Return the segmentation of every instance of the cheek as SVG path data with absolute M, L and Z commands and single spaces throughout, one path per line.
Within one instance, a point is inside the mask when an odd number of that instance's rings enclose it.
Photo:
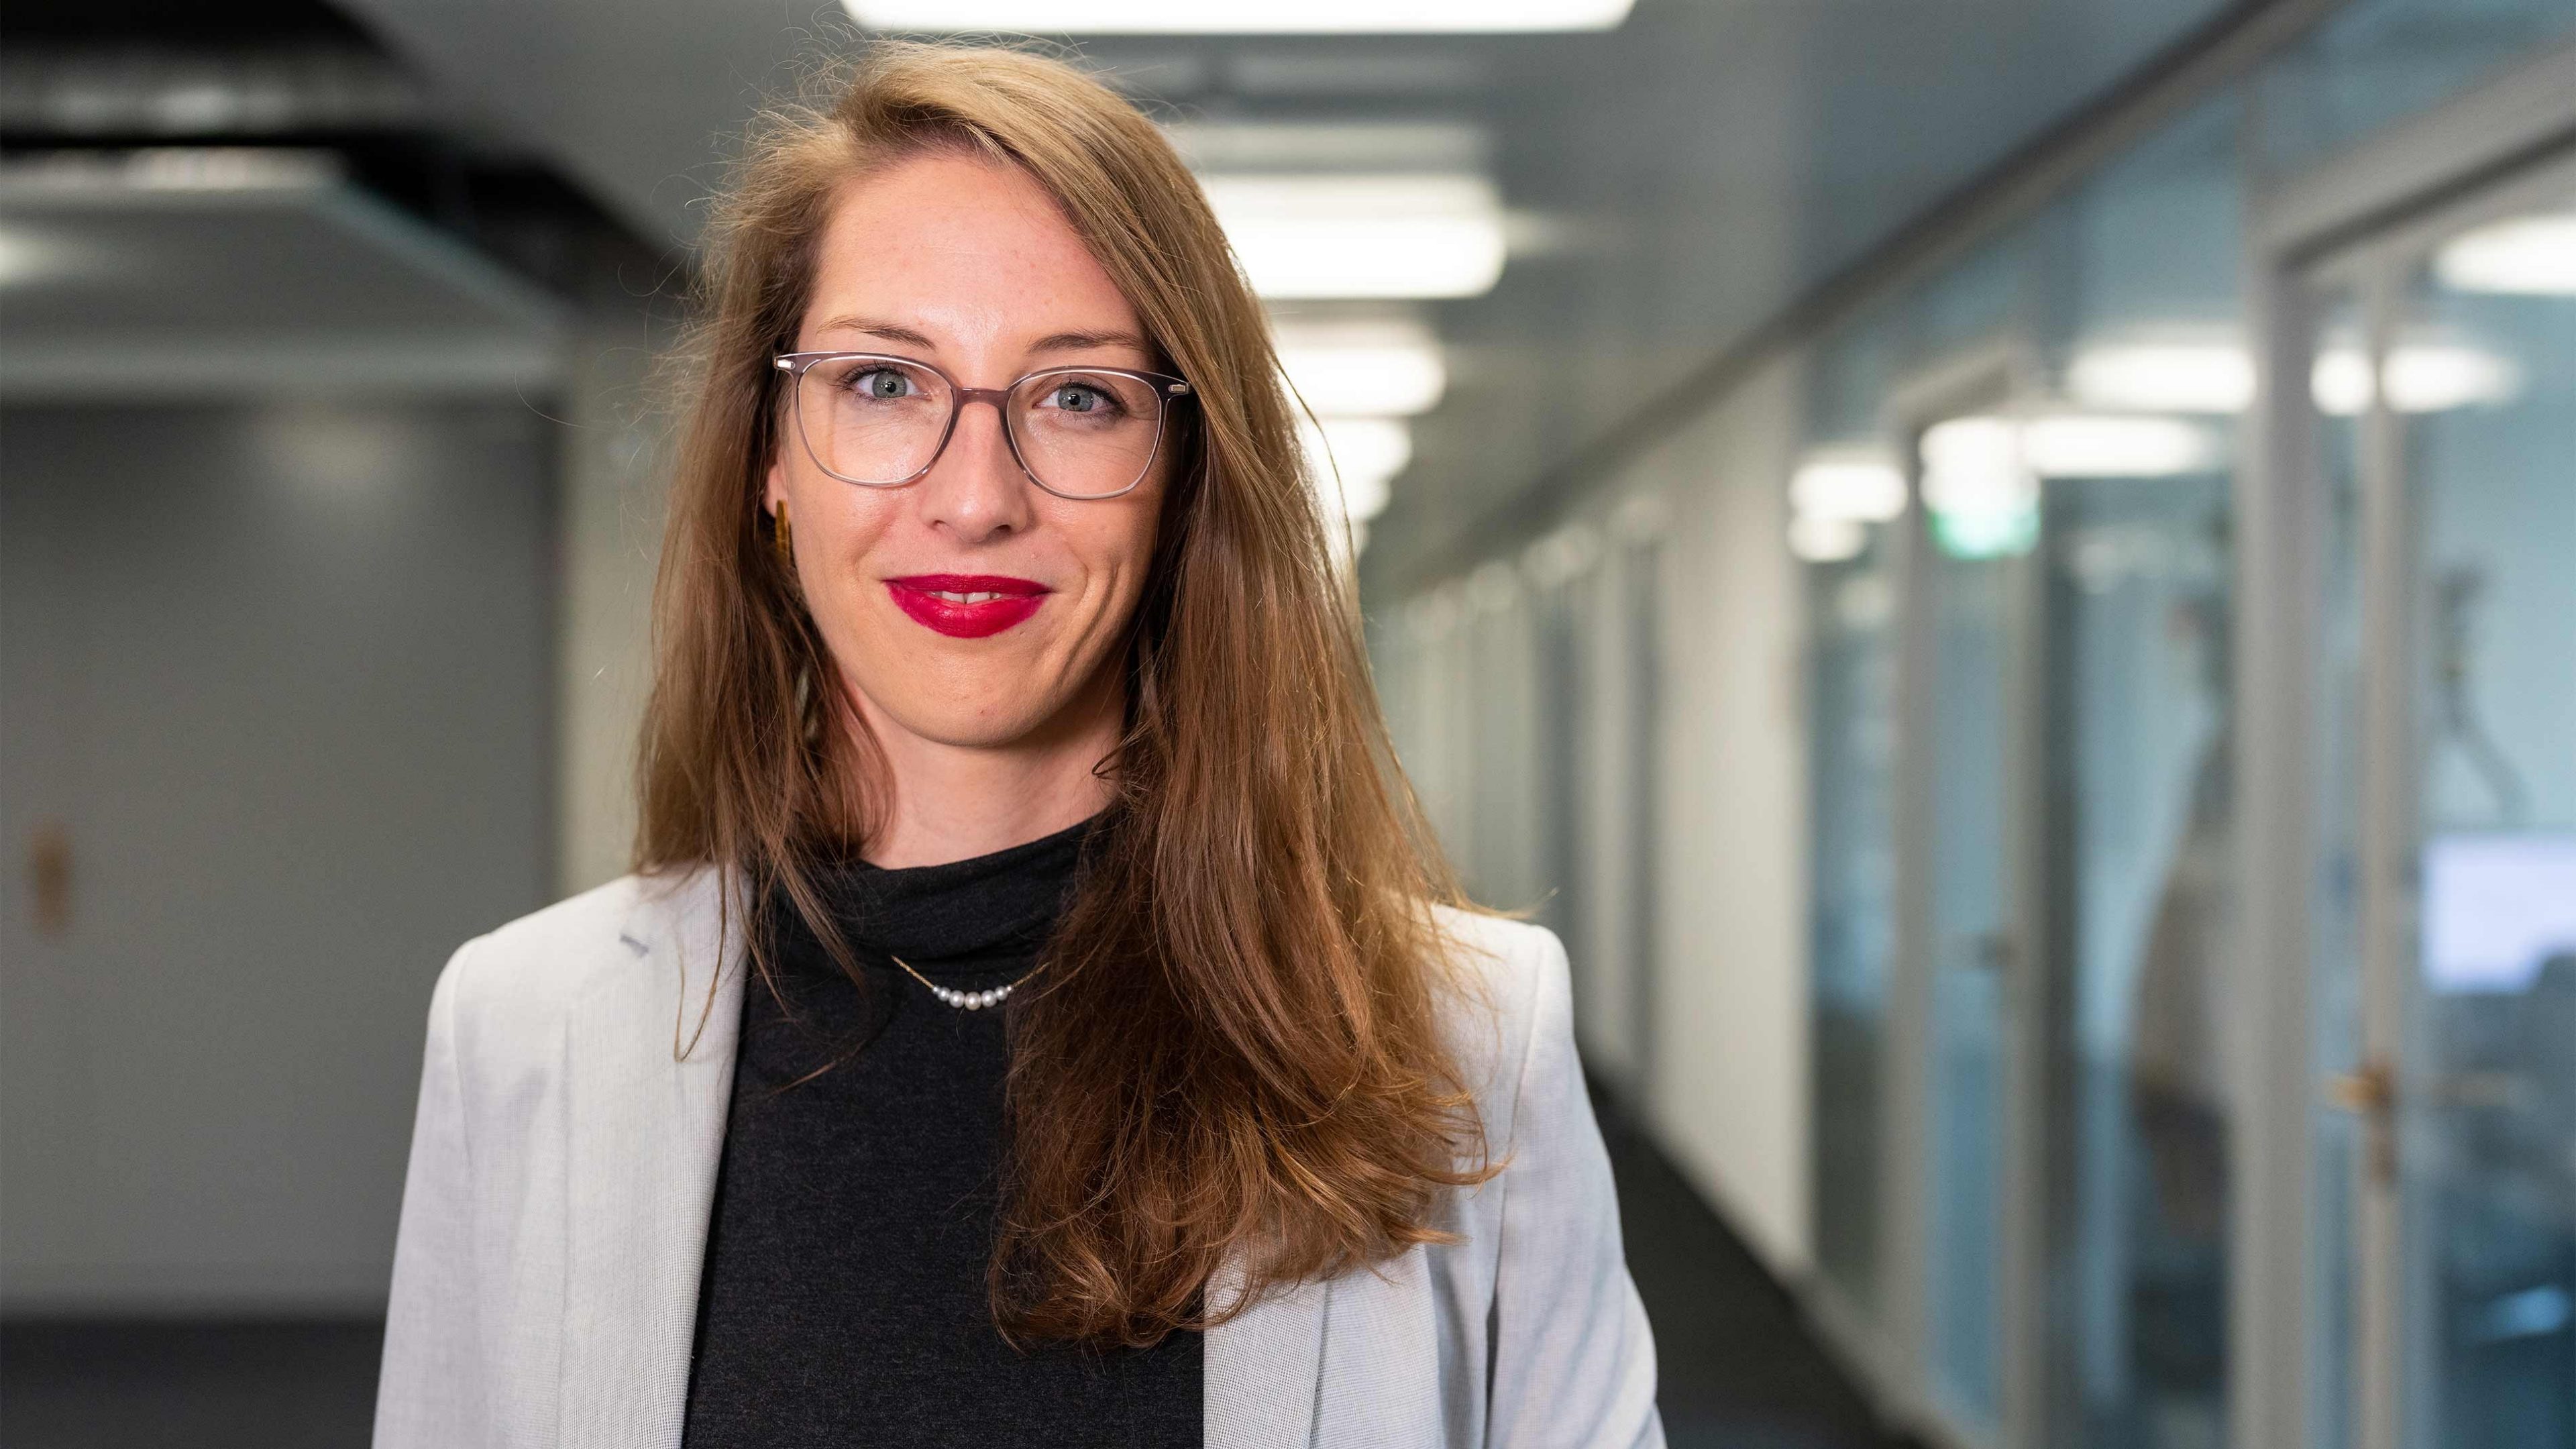
M 1123 625 L 1141 591 L 1154 556 L 1159 508 L 1159 500 L 1138 500 L 1132 508 L 1124 498 L 1112 505 L 1118 511 L 1082 519 L 1076 529 L 1068 529 L 1068 540 L 1082 563 L 1088 582 L 1101 591 L 1100 607 L 1107 616 L 1100 623 L 1112 630 Z
M 875 625 L 874 594 L 881 592 L 868 563 L 891 528 L 892 517 L 886 497 L 834 483 L 829 491 L 810 487 L 796 491 L 791 507 L 799 582 L 808 606 L 827 638 Z
M 807 469 L 801 471 L 793 489 L 794 525 L 801 565 L 808 567 L 809 579 L 813 570 L 828 570 L 836 576 L 847 574 L 855 562 L 869 555 L 894 525 L 901 502 L 898 490 L 874 490 L 847 484 Z

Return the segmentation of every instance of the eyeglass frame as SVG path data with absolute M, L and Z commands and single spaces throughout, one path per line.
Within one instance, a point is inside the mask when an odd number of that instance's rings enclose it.
M 897 354 L 856 351 L 824 350 L 774 354 L 772 366 L 790 376 L 795 431 L 814 466 L 837 481 L 868 488 L 894 488 L 909 485 L 928 474 L 944 454 L 966 405 L 982 400 L 995 406 L 1007 445 L 1025 477 L 1045 492 L 1070 501 L 1107 501 L 1134 491 L 1152 470 L 1168 428 L 1171 402 L 1195 396 L 1191 383 L 1177 376 L 1138 369 L 1077 365 L 1042 368 L 1026 373 L 1000 388 L 968 388 L 933 363 Z M 903 478 L 883 481 L 861 480 L 835 471 L 819 456 L 802 422 L 803 376 L 816 365 L 835 360 L 884 361 L 922 369 L 939 378 L 951 391 L 951 411 L 937 444 L 921 467 Z M 1155 440 L 1135 478 L 1114 493 L 1069 494 L 1046 483 L 1026 459 L 1009 413 L 1009 400 L 1022 385 L 1044 376 L 1074 374 L 1104 374 L 1132 379 L 1152 385 L 1162 406 L 1157 410 Z

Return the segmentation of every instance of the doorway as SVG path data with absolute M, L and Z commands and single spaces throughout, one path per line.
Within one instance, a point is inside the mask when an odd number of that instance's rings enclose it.
M 2576 825 L 2576 474 L 2576 147 L 2459 186 L 2295 265 L 2301 395 L 2283 400 L 2279 425 L 2309 430 L 2307 486 L 2322 525 L 2314 614 L 2316 736 L 2323 746 L 2310 807 L 2313 928 L 2308 961 L 2317 1106 L 2311 1130 L 2311 1221 L 2323 1250 L 2312 1268 L 2310 1350 L 2331 1389 L 2315 1403 L 2312 1442 L 2363 1449 L 2576 1449 Z

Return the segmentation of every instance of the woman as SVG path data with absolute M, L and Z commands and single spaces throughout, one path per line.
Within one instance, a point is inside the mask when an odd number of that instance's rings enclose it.
M 1610 1178 L 1570 1040 L 1564 955 L 1546 931 L 1461 909 L 1389 755 L 1258 308 L 1194 182 L 1150 122 L 1069 66 L 1013 52 L 886 46 L 831 105 L 763 128 L 714 220 L 660 591 L 658 680 L 644 729 L 638 873 L 468 943 L 437 985 L 397 1253 L 376 1436 L 379 1445 L 1007 1443 L 1252 1445 L 1657 1444 L 1651 1340 L 1622 1258 Z

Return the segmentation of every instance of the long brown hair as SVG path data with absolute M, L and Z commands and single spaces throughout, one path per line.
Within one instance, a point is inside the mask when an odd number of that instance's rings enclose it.
M 879 43 L 813 100 L 766 116 L 711 217 L 697 318 L 684 356 L 685 411 L 657 598 L 657 675 L 640 752 L 639 870 L 720 867 L 735 904 L 775 890 L 835 942 L 811 877 L 819 855 L 867 839 L 881 758 L 853 714 L 789 570 L 773 557 L 759 503 L 781 416 L 774 353 L 791 349 L 809 296 L 817 237 L 842 186 L 890 162 L 944 147 L 1018 166 L 1044 186 L 1136 309 L 1152 342 L 1197 394 L 1166 491 L 1157 551 L 1124 655 L 1127 729 L 1108 766 L 1114 799 L 1087 838 L 1080 887 L 1046 952 L 1047 970 L 1009 1007 L 1008 1155 L 990 1284 L 997 1324 L 1025 1336 L 1141 1344 L 1227 1318 L 1270 1289 L 1447 1239 L 1431 1221 L 1438 1190 L 1489 1178 L 1481 1127 L 1441 1029 L 1437 997 L 1460 988 L 1432 904 L 1463 904 L 1396 766 L 1369 681 L 1353 600 L 1329 554 L 1264 319 L 1197 185 L 1153 123 L 1072 65 L 1025 51 Z M 1240 1247 L 1241 1292 L 1210 1294 L 1212 1274 Z

